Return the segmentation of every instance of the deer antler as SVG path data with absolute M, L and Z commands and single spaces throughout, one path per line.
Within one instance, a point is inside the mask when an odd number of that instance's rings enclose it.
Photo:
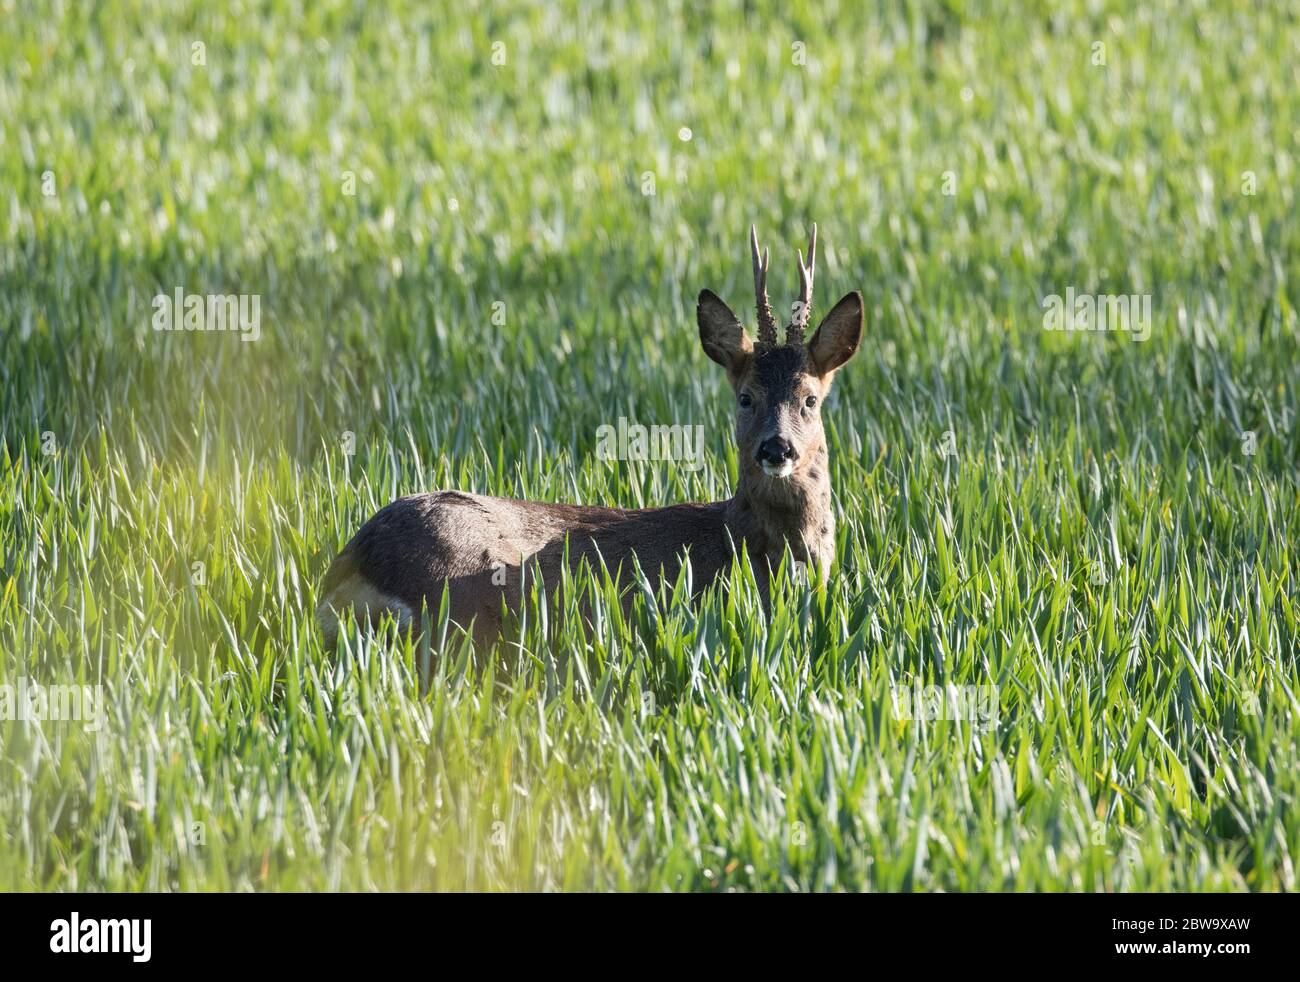
M 751 224 L 751 242 L 758 322 L 758 348 L 763 349 L 777 346 L 777 324 L 767 295 L 766 280 L 770 257 L 769 251 L 764 249 L 761 256 L 755 227 Z
M 817 227 L 815 222 L 812 227 L 808 248 L 807 266 L 801 251 L 799 255 L 800 295 L 792 306 L 791 320 L 786 332 L 786 344 L 791 345 L 802 345 L 807 324 L 810 319 L 814 280 Z

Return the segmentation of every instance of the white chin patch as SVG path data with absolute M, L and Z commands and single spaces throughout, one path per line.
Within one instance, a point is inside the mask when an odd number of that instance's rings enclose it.
M 794 469 L 793 461 L 785 460 L 778 465 L 774 465 L 769 461 L 765 460 L 761 462 L 762 469 L 767 476 L 777 478 L 786 478 L 790 476 Z

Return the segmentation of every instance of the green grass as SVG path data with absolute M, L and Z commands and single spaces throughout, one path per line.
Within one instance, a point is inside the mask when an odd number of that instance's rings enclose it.
M 0 722 L 0 888 L 25 890 L 578 889 L 695 890 L 1296 890 L 1300 831 L 1299 224 L 1300 16 L 1291 5 L 1066 3 L 1053 15 L 1005 3 L 724 4 L 707 16 L 688 4 L 491 5 L 446 17 L 425 4 L 247 2 L 228 16 L 209 4 L 0 3 L 0 683 L 102 684 L 107 724 Z M 702 286 L 750 311 L 749 222 L 771 243 L 774 303 L 795 294 L 794 248 L 820 223 L 817 307 L 857 288 L 867 297 L 867 337 L 826 408 L 839 522 L 839 563 L 828 584 L 782 587 L 767 626 L 746 576 L 702 603 L 609 612 L 597 629 L 539 603 L 496 651 L 476 654 L 440 634 L 427 687 L 409 644 L 351 635 L 340 653 L 324 650 L 311 619 L 326 564 L 365 518 L 396 495 L 433 487 L 630 507 L 727 496 L 737 472 L 727 384 L 699 348 L 692 308 Z M 262 339 L 151 331 L 151 296 L 176 290 L 260 294 Z M 1153 294 L 1151 339 L 1044 332 L 1040 297 L 1076 291 Z M 597 460 L 596 429 L 619 418 L 706 426 L 704 468 Z M 915 683 L 996 686 L 997 725 L 896 719 L 895 694 Z

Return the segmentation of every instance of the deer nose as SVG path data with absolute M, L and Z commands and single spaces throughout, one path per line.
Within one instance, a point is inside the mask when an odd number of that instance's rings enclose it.
M 788 460 L 793 462 L 797 457 L 797 453 L 793 445 L 783 437 L 773 437 L 761 442 L 755 456 L 759 463 L 768 462 L 779 465 Z

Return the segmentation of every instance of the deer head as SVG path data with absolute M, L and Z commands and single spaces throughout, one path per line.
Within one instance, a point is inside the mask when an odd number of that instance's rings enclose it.
M 770 253 L 760 252 L 756 232 L 751 226 L 751 247 L 757 304 L 757 341 L 753 340 L 729 307 L 710 290 L 703 290 L 698 297 L 697 317 L 702 345 L 707 355 L 725 369 L 737 398 L 736 438 L 739 450 L 742 481 L 785 481 L 810 471 L 826 453 L 820 412 L 836 371 L 858 350 L 863 327 L 863 299 L 857 291 L 846 294 L 824 318 L 809 343 L 803 338 L 810 319 L 815 265 L 816 229 L 813 225 L 806 264 L 799 253 L 800 294 L 793 304 L 784 344 L 778 344 L 776 321 L 765 290 Z

